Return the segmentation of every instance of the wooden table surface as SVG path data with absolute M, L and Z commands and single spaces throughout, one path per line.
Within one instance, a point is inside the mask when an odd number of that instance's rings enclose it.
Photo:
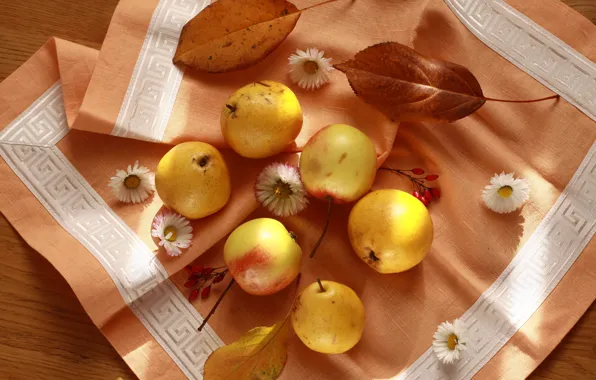
M 135 376 L 91 321 L 65 281 L 52 266 L 21 239 L 4 217 L 0 215 L 0 379 L 135 379 Z M 118 0 L 21 0 L 4 2 L 0 8 L 0 81 L 6 77 L 20 65 L 50 37 L 55 36 L 99 49 Z M 535 379 L 596 379 L 596 304 L 593 304 L 576 326 L 530 378 Z M 569 5 L 596 23 L 596 0 L 563 0 Z

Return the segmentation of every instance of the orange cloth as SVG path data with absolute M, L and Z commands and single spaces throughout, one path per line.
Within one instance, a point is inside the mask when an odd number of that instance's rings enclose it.
M 157 250 L 156 256 L 175 285 L 186 295 L 184 267 L 192 262 L 219 266 L 225 236 L 246 218 L 270 215 L 258 207 L 252 192 L 255 177 L 266 163 L 278 160 L 296 162 L 297 153 L 313 133 L 326 124 L 341 122 L 361 128 L 374 140 L 380 163 L 399 168 L 422 167 L 441 176 L 438 182 L 444 197 L 429 208 L 436 228 L 433 248 L 422 264 L 400 275 L 379 275 L 356 258 L 347 239 L 346 224 L 350 206 L 336 206 L 328 233 L 314 260 L 304 259 L 302 287 L 319 277 L 341 282 L 353 288 L 364 302 L 368 316 L 362 341 L 346 355 L 326 356 L 310 351 L 296 339 L 292 340 L 283 379 L 352 379 L 389 378 L 399 374 L 429 348 L 438 323 L 460 317 L 501 274 L 549 211 L 596 140 L 596 123 L 563 99 L 531 104 L 488 103 L 473 115 L 449 125 L 414 123 L 393 124 L 353 95 L 343 74 L 334 71 L 331 83 L 315 93 L 293 87 L 304 109 L 305 124 L 296 144 L 287 154 L 266 160 L 246 160 L 227 149 L 220 133 L 219 114 L 222 104 L 233 90 L 253 80 L 270 79 L 288 83 L 287 57 L 297 48 L 318 47 L 339 63 L 368 45 L 389 40 L 404 43 L 427 55 L 436 56 L 468 67 L 480 81 L 486 96 L 508 99 L 528 99 L 549 96 L 552 92 L 479 41 L 440 0 L 401 0 L 340 1 L 304 14 L 290 37 L 270 56 L 256 66 L 240 72 L 217 75 L 198 74 L 189 70 L 184 74 L 161 144 L 111 136 L 158 1 L 123 0 L 117 10 L 99 57 L 95 51 L 59 39 L 51 40 L 0 86 L 0 131 L 7 126 L 60 78 L 68 123 L 74 128 L 56 146 L 114 212 L 152 250 L 157 249 L 150 235 L 150 223 L 163 204 L 156 195 L 140 206 L 119 204 L 107 184 L 115 171 L 138 160 L 153 171 L 170 144 L 188 140 L 206 141 L 221 148 L 232 174 L 233 194 L 226 208 L 211 217 L 193 222 L 194 233 L 193 246 L 177 259 Z M 41 253 L 62 273 L 93 320 L 139 377 L 150 379 L 181 379 L 184 374 L 126 304 L 108 273 L 80 242 L 62 228 L 5 162 L 0 162 L 0 210 L 31 246 Z M 542 361 L 596 298 L 596 244 L 592 241 L 544 303 L 503 348 L 478 373 L 479 378 L 523 379 Z M 273 324 L 287 312 L 289 289 L 270 297 L 248 296 L 237 287 L 231 291 L 209 323 L 225 343 L 232 342 L 251 327 Z M 508 2 L 589 59 L 595 60 L 596 27 L 555 0 L 536 2 L 513 0 Z M 493 173 L 501 171 L 515 172 L 531 181 L 532 197 L 519 214 L 499 215 L 487 211 L 479 196 Z M 315 200 L 304 213 L 281 221 L 296 234 L 304 252 L 310 252 L 324 223 L 324 207 Z M 373 188 L 401 188 L 409 191 L 409 183 L 389 173 L 379 172 Z M 192 303 L 204 316 L 224 286 L 214 288 L 210 300 Z M 313 1 L 296 1 L 300 9 Z

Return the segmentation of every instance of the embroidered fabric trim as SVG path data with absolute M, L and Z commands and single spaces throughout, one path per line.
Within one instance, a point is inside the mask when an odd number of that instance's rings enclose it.
M 202 379 L 202 369 L 205 361 L 211 352 L 224 344 L 210 327 L 199 334 L 197 330 L 203 319 L 171 282 L 165 270 L 149 249 L 138 237 L 109 207 L 55 145 L 69 130 L 66 120 L 60 83 L 56 83 L 39 98 L 24 112 L 0 133 L 0 155 L 59 224 L 92 253 L 113 280 L 122 297 L 148 330 L 185 374 L 192 379 Z
M 183 26 L 202 9 L 209 4 L 209 0 L 161 0 L 154 12 L 122 105 L 111 135 L 127 137 L 151 141 L 161 141 L 173 107 L 183 75 L 183 70 L 173 64 L 172 60 L 177 46 L 180 33 Z
M 441 365 L 431 347 L 409 367 L 402 372 L 396 379 L 470 379 L 501 349 L 519 328 L 533 315 L 566 273 L 592 238 L 596 230 L 596 142 L 592 147 L 563 192 L 531 237 L 500 276 L 461 317 L 469 329 L 470 339 L 461 359 L 453 365 Z
M 492 49 L 550 89 L 564 98 L 592 119 L 596 121 L 596 64 L 577 52 L 568 45 L 501 0 L 443 0 L 447 5 L 467 28 L 478 38 Z
M 591 148 L 570 182 L 532 236 L 500 276 L 461 317 L 470 330 L 472 338 L 461 360 L 453 365 L 447 366 L 440 363 L 430 348 L 409 367 L 400 374 L 396 379 L 470 379 L 497 353 L 541 305 L 579 256 L 596 231 L 596 142 Z M 565 98 L 592 119 L 596 120 L 596 65 L 501 0 L 444 0 L 465 26 L 491 48 L 548 87 Z

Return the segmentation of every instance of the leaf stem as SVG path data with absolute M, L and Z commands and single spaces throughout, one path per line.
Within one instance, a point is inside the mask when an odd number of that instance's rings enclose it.
M 514 103 L 530 103 L 544 101 L 544 100 L 557 99 L 561 96 L 559 95 L 553 95 L 551 96 L 550 96 L 538 99 L 528 100 L 513 100 L 495 99 L 493 98 L 485 97 L 483 98 L 487 101 L 501 102 Z
M 330 221 L 331 214 L 333 202 L 333 198 L 327 196 L 328 200 L 328 210 L 325 225 L 323 231 L 311 252 L 309 256 L 311 258 L 313 258 L 323 239 L 326 234 Z
M 336 0 L 327 0 L 320 3 L 307 7 L 303 9 L 299 10 L 299 13 L 301 13 L 308 10 L 324 5 L 330 3 L 338 1 Z
M 227 293 L 235 282 L 235 281 L 236 280 L 232 279 L 224 291 L 220 296 L 217 301 L 212 308 L 209 313 L 206 317 L 201 324 L 198 329 L 199 333 L 201 331 L 207 323 L 208 321 L 214 313 L 217 308 Z

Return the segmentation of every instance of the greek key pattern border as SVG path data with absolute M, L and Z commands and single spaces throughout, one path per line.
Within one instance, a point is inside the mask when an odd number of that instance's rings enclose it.
M 502 0 L 443 0 L 465 26 L 478 38 L 496 52 L 547 87 L 560 95 L 596 122 L 596 64 L 580 54 L 572 48 Z
M 61 122 L 65 117 L 65 112 L 61 90 L 60 80 L 52 86 L 31 106 L 11 123 L 11 126 L 0 131 L 0 143 L 17 145 L 49 147 L 53 146 L 67 134 L 69 130 L 67 126 L 65 129 Z
M 183 75 L 183 69 L 174 65 L 172 61 L 178 42 L 182 27 L 203 8 L 208 4 L 210 0 L 161 0 L 154 12 L 122 105 L 114 127 L 112 131 L 112 135 L 151 141 L 161 141 L 173 107 Z
M 439 363 L 431 348 L 395 378 L 400 379 L 470 379 L 492 358 L 536 311 L 556 286 L 596 233 L 596 143 L 594 143 L 570 182 L 532 236 L 500 276 L 461 317 L 468 327 L 472 338 L 461 360 L 451 366 Z M 570 47 L 500 0 L 443 0 L 467 28 L 491 48 L 551 89 L 565 98 L 592 119 L 596 120 L 596 65 L 575 51 Z
M 111 277 L 123 298 L 147 329 L 185 374 L 190 379 L 202 379 L 202 368 L 208 355 L 223 344 L 221 340 L 210 327 L 200 333 L 196 331 L 203 319 L 171 282 L 166 271 L 149 249 L 138 237 L 109 207 L 55 145 L 69 130 L 66 119 L 60 83 L 56 83 L 39 98 L 24 112 L 0 133 L 0 155 L 58 223 L 88 250 L 100 263 Z
M 563 192 L 531 237 L 500 276 L 461 317 L 467 327 L 471 338 L 467 350 L 463 352 L 463 357 L 453 365 L 445 365 L 439 362 L 431 347 L 396 379 L 438 379 L 443 380 L 470 379 L 492 358 L 536 311 L 563 277 L 593 237 L 596 230 L 596 142 L 592 147 Z

